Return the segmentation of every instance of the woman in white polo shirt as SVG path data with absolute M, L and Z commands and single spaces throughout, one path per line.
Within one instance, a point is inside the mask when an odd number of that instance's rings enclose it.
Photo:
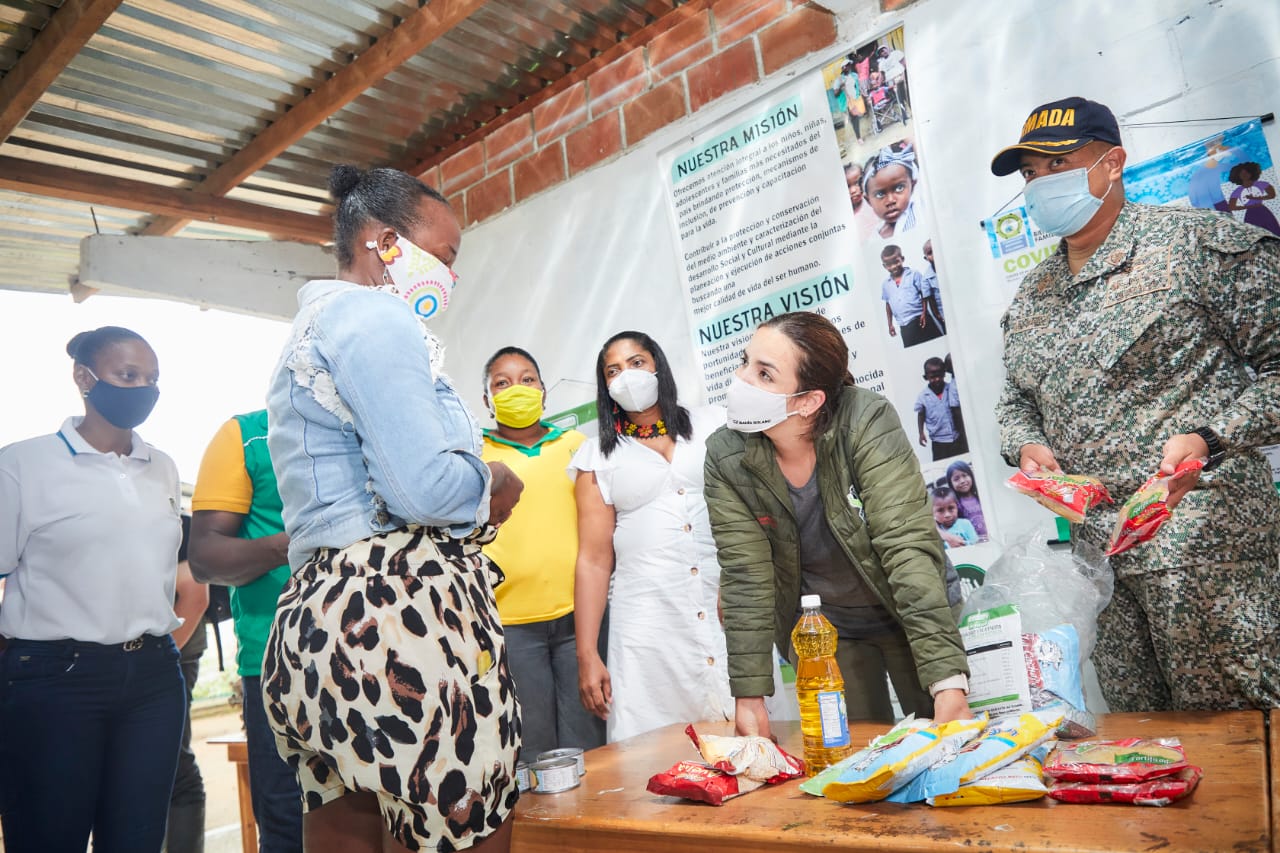
M 172 459 L 146 444 L 132 429 L 148 417 L 158 397 L 158 361 L 151 347 L 135 332 L 111 325 L 77 335 L 66 347 L 75 362 L 72 376 L 84 399 L 85 416 L 69 418 L 57 432 L 0 448 L 0 573 L 7 576 L 0 626 L 8 645 L 0 655 L 0 813 L 8 853 L 83 853 L 92 832 L 95 853 L 155 853 L 161 849 L 183 724 L 184 693 L 178 653 L 169 634 L 180 624 L 173 609 L 177 554 L 181 534 L 179 477 Z

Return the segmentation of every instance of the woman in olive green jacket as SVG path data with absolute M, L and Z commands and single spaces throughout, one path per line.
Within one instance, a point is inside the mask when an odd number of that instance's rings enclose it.
M 799 312 L 778 316 L 759 327 L 748 346 L 728 392 L 728 425 L 707 439 L 706 498 L 722 569 L 721 590 L 730 679 L 739 734 L 769 733 L 763 698 L 772 691 L 770 652 L 774 643 L 787 649 L 802 593 L 822 595 L 824 612 L 838 630 L 837 658 L 845 679 L 849 719 L 890 719 L 891 709 L 885 677 L 888 673 L 903 710 L 941 722 L 970 716 L 966 699 L 968 669 L 947 589 L 946 563 L 916 458 L 895 410 L 881 395 L 854 387 L 847 369 L 848 349 L 835 326 L 815 313 Z

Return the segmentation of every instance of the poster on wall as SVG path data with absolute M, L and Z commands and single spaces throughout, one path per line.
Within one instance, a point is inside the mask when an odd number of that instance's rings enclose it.
M 1276 188 L 1280 184 L 1259 119 L 1253 119 L 1208 137 L 1187 144 L 1126 168 L 1123 177 L 1127 201 L 1157 205 L 1187 206 L 1216 211 L 1280 235 L 1280 202 Z M 1057 248 L 1058 239 L 1037 229 L 1023 206 L 1004 210 L 986 222 L 987 234 L 997 272 L 1004 284 L 1006 301 L 1012 298 L 1025 275 Z M 1280 445 L 1261 449 L 1271 463 L 1276 487 L 1280 493 Z
M 920 462 L 940 532 L 948 548 L 963 549 L 993 535 L 976 486 L 979 481 L 966 432 L 958 380 L 952 367 L 946 310 L 950 290 L 934 271 L 934 221 L 927 202 L 927 163 L 918 146 L 909 80 L 909 56 L 901 28 L 839 56 L 669 148 L 659 158 L 681 261 L 680 270 L 694 349 L 710 402 L 721 403 L 744 346 L 758 324 L 785 312 L 807 310 L 823 314 L 839 328 L 850 349 L 849 369 L 857 385 L 882 393 L 895 407 Z
M 1126 200 L 1145 204 L 1187 206 L 1220 211 L 1241 221 L 1261 227 L 1280 236 L 1280 200 L 1277 196 L 1277 177 L 1260 121 L 1255 119 L 1125 168 L 1123 177 Z M 1056 250 L 1060 239 L 1037 228 L 1024 206 L 1008 206 L 984 222 L 987 240 L 1006 302 L 1010 301 L 1027 273 Z
M 1000 292 L 1005 304 L 1011 301 L 1026 274 L 1057 250 L 1060 238 L 1037 229 L 1025 207 L 1019 206 L 1003 211 L 984 222 L 990 248 L 1002 285 Z

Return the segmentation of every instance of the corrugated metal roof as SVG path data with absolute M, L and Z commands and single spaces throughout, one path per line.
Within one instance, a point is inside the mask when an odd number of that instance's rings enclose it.
M 0 148 L 0 154 L 179 189 L 195 186 L 319 85 L 419 10 L 418 3 L 392 0 L 126 0 L 84 45 Z M 467 19 L 344 106 L 226 195 L 236 199 L 312 214 L 325 212 L 327 168 L 338 161 L 369 165 L 393 163 L 430 140 L 448 144 L 438 133 L 478 109 L 483 120 L 533 94 L 672 8 L 677 0 L 490 0 Z M 78 240 L 94 230 L 87 205 L 0 191 L 0 286 L 63 290 L 78 266 Z M 0 71 L 8 72 L 57 11 L 58 3 L 39 0 L 0 0 Z M 134 231 L 145 225 L 149 218 L 130 211 L 96 208 L 102 232 Z M 184 237 L 247 236 L 245 231 L 199 222 L 184 229 Z

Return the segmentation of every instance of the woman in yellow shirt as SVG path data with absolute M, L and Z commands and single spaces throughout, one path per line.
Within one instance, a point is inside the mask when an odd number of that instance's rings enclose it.
M 565 473 L 571 459 L 586 437 L 575 430 L 564 430 L 542 420 L 546 393 L 536 360 L 523 349 L 511 346 L 500 349 L 484 365 L 485 403 L 495 417 L 496 427 L 484 431 L 483 461 L 506 463 L 525 484 L 521 501 L 485 552 L 507 577 L 496 589 L 497 604 L 504 628 L 510 665 L 522 711 L 523 743 L 520 760 L 531 761 L 544 751 L 566 747 L 592 748 L 604 744 L 604 722 L 583 708 L 578 692 L 578 671 L 574 622 L 574 574 L 577 551 L 577 517 L 573 483 Z

